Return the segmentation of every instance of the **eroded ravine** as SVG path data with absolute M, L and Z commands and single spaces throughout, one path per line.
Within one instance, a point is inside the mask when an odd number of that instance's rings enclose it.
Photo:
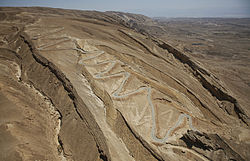
M 60 142 L 59 134 L 61 127 L 61 117 L 60 113 L 56 108 L 49 98 L 37 89 L 31 84 L 27 82 L 22 80 L 21 76 L 23 72 L 21 68 L 22 64 L 20 61 L 21 57 L 16 53 L 12 50 L 5 48 L 0 48 L 0 55 L 1 77 L 5 77 L 5 79 L 0 79 L 1 97 L 1 103 L 7 107 L 1 107 L 1 111 L 4 111 L 1 116 L 1 126 L 4 126 L 3 118 L 9 118 L 6 120 L 9 120 L 6 125 L 8 127 L 7 131 L 10 131 L 10 136 L 20 144 L 23 142 L 31 142 L 21 147 L 17 146 L 12 149 L 13 151 L 16 150 L 16 155 L 12 159 L 20 157 L 19 159 L 26 160 L 32 160 L 32 156 L 41 159 L 60 160 L 65 161 L 67 160 L 64 154 L 63 148 Z M 36 145 L 37 140 L 38 139 L 44 142 L 38 146 L 43 147 L 46 143 L 47 150 L 51 152 L 45 156 L 38 156 L 42 153 L 45 151 L 38 148 L 33 148 L 27 151 L 32 146 Z M 44 124 L 46 122 L 47 126 L 42 129 L 37 135 L 37 139 L 32 139 L 34 140 L 28 140 L 31 139 L 23 134 L 28 133 L 32 134 L 37 132 L 36 131 L 40 130 L 40 124 Z M 5 157 L 9 154 L 3 154 L 3 152 L 0 156 L 0 160 L 9 160 Z M 19 116 L 16 118 L 10 115 L 14 112 Z M 5 111 L 6 108 L 10 114 L 6 116 L 4 115 Z M 9 71 L 8 75 L 4 75 L 5 71 Z M 31 126 L 31 129 L 24 127 L 28 125 Z M 13 109 L 11 106 L 17 107 L 17 109 Z M 21 102 L 24 98 L 27 101 Z M 28 102 L 32 98 L 32 103 Z M 2 137 L 4 138 L 7 136 L 3 135 Z M 21 131 L 16 129 L 21 128 Z M 15 92 L 19 94 L 17 96 Z M 33 156 L 29 155 L 33 153 Z
M 26 34 L 21 30 L 13 36 L 16 40 L 11 40 L 12 44 L 10 43 L 9 45 L 12 51 L 10 52 L 18 51 L 17 56 L 16 61 L 21 62 L 21 75 L 20 79 L 25 83 L 31 84 L 33 86 L 47 98 L 48 98 L 55 107 L 57 111 L 61 114 L 61 127 L 58 138 L 58 142 L 62 148 L 64 156 L 67 160 L 80 160 L 88 158 L 92 158 L 91 160 L 97 158 L 104 160 L 110 160 L 109 156 L 109 152 L 102 133 L 100 129 L 96 123 L 93 117 L 75 91 L 73 87 L 66 77 L 60 71 L 57 67 L 40 55 L 38 53 L 32 42 L 27 34 Z M 90 151 L 78 152 L 73 149 L 81 147 L 85 150 L 85 146 L 88 146 Z M 89 140 L 88 144 L 82 142 L 78 147 L 73 144 L 78 144 L 81 139 L 79 138 L 84 138 Z M 38 72 L 40 75 L 36 76 Z M 9 54 L 5 55 L 8 56 Z

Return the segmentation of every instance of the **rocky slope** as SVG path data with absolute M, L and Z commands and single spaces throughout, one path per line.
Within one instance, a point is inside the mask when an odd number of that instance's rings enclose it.
M 110 12 L 81 11 L 44 8 L 0 8 L 0 39 L 0 102 L 0 136 L 0 160 L 141 160 L 249 160 L 250 136 L 249 117 L 239 103 L 227 90 L 217 78 L 199 63 L 173 47 L 162 40 L 138 30 L 136 20 L 151 22 L 149 18 L 139 15 Z

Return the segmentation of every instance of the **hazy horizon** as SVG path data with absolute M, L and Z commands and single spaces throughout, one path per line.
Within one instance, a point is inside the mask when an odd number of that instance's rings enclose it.
M 250 0 L 209 0 L 211 1 L 203 0 L 180 0 L 176 1 L 164 0 L 156 0 L 152 1 L 148 0 L 130 0 L 124 1 L 112 0 L 108 0 L 104 2 L 99 0 L 85 1 L 87 0 L 77 0 L 71 1 L 61 0 L 52 0 L 54 1 L 46 0 L 41 1 L 33 0 L 1 0 L 0 5 L 2 7 L 6 6 L 13 7 L 28 7 L 33 6 L 48 7 L 70 9 L 86 10 L 109 11 L 117 11 L 134 13 L 141 14 L 151 17 L 207 17 L 242 18 L 250 17 Z

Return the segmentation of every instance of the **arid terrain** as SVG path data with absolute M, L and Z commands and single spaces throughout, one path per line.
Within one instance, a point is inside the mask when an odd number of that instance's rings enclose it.
M 157 24 L 162 27 L 164 34 L 160 34 L 160 30 L 153 30 L 159 33 L 150 33 L 166 41 L 183 52 L 190 55 L 201 63 L 221 80 L 224 82 L 224 86 L 227 86 L 237 100 L 241 103 L 244 108 L 248 108 L 250 104 L 250 84 L 249 86 L 250 80 L 250 18 L 202 18 L 204 19 L 194 18 L 179 19 L 157 19 Z
M 6 161 L 23 160 L 90 160 L 138 161 L 171 160 L 250 160 L 250 148 L 249 69 L 249 19 L 239 19 L 234 20 L 178 19 L 151 19 L 146 16 L 119 12 L 105 12 L 70 10 L 37 7 L 25 8 L 19 8 L 1 7 L 0 12 L 0 148 L 0 160 Z

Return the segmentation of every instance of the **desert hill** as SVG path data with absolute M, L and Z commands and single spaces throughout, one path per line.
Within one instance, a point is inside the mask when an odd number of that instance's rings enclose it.
M 250 160 L 250 130 L 249 109 L 236 98 L 233 92 L 203 64 L 150 32 L 156 22 L 146 16 L 127 13 L 69 10 L 37 7 L 23 8 L 6 8 L 0 8 L 0 137 L 0 160 L 122 160 L 126 161 L 131 160 L 147 161 L 152 160 Z

